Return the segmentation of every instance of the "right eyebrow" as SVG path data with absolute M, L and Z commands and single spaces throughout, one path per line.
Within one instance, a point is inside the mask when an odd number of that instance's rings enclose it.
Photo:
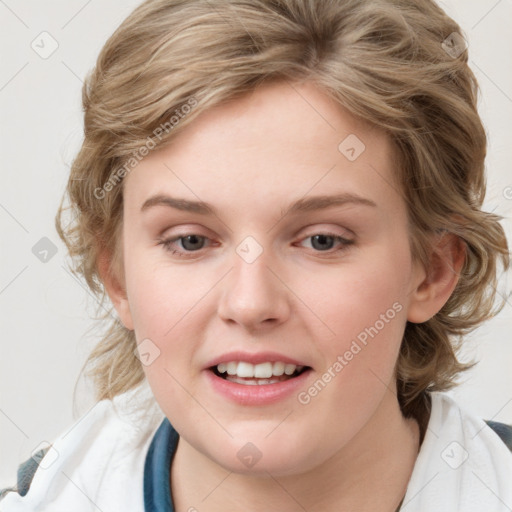
M 160 194 L 151 197 L 144 202 L 141 208 L 141 212 L 155 206 L 166 206 L 181 210 L 205 215 L 212 214 L 216 214 L 216 211 L 214 207 L 206 202 L 189 200 L 180 198 L 176 198 L 169 196 Z

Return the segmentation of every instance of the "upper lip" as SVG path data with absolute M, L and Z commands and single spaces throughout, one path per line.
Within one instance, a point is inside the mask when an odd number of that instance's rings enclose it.
M 298 360 L 276 352 L 267 351 L 255 353 L 250 353 L 243 351 L 232 351 L 216 357 L 215 357 L 206 364 L 206 368 L 214 367 L 221 363 L 226 363 L 234 361 L 239 362 L 241 361 L 256 364 L 267 362 L 282 362 L 286 364 L 293 364 L 297 366 L 309 366 Z

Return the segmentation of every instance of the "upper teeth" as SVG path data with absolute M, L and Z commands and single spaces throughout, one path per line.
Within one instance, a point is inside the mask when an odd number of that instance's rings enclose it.
M 296 371 L 300 371 L 305 367 L 292 364 L 286 364 L 282 362 L 266 362 L 254 365 L 247 362 L 234 362 L 221 363 L 216 366 L 219 373 L 228 373 L 228 375 L 237 375 L 238 377 L 253 378 L 269 378 L 273 376 L 280 376 L 284 374 L 291 375 Z

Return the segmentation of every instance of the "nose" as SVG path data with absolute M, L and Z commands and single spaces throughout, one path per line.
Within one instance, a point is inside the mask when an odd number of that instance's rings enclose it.
M 287 320 L 290 314 L 290 292 L 283 282 L 283 276 L 279 276 L 276 266 L 271 264 L 264 251 L 254 262 L 248 263 L 236 254 L 234 258 L 234 267 L 222 282 L 223 287 L 218 307 L 218 316 L 227 322 L 236 323 L 250 331 L 254 331 L 278 326 Z

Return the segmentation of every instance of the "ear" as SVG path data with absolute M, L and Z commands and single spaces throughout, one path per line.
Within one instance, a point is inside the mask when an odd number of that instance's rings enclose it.
M 133 330 L 133 323 L 124 281 L 122 265 L 116 265 L 110 253 L 103 249 L 99 254 L 97 260 L 97 265 L 100 276 L 112 303 L 118 314 L 123 325 L 129 330 Z
M 464 263 L 466 252 L 466 244 L 456 235 L 444 232 L 436 236 L 435 243 L 430 256 L 429 267 L 420 271 L 418 282 L 412 292 L 408 310 L 407 320 L 414 323 L 422 323 L 433 317 L 444 305 L 448 300 L 457 284 L 460 272 Z

